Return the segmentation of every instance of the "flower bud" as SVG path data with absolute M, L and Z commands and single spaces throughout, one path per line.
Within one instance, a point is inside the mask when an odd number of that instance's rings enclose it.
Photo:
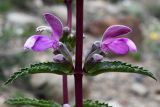
M 72 107 L 68 104 L 63 104 L 63 107 Z
M 54 56 L 53 59 L 55 62 L 64 62 L 65 60 L 64 56 L 62 54 L 58 54 Z
M 100 41 L 95 41 L 93 45 L 92 46 L 90 53 L 94 52 L 95 50 L 99 50 L 100 51 L 99 47 L 100 49 Z M 99 52 L 98 51 L 98 53 L 99 53 Z
M 95 54 L 91 57 L 93 58 L 93 62 L 99 62 L 103 60 L 103 56 L 99 54 Z
M 70 61 L 68 62 L 72 63 L 72 57 L 70 52 L 66 46 L 67 45 L 62 44 L 64 43 L 59 42 L 59 46 L 58 51 L 62 54 L 63 54 L 67 61 Z
M 100 46 L 100 41 L 95 41 L 92 47 L 94 47 L 99 48 Z
M 94 42 L 94 43 L 91 48 L 91 49 L 87 55 L 85 59 L 85 63 L 92 60 L 92 56 L 95 54 L 97 54 L 101 53 L 100 46 L 100 41 L 98 41 Z

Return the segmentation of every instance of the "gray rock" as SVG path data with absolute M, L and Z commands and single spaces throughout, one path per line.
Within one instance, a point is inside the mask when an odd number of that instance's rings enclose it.
M 42 0 L 34 0 L 34 2 L 35 6 L 39 8 L 43 6 L 43 4 Z
M 48 96 L 46 97 L 53 98 L 54 98 L 55 101 L 62 102 L 62 77 L 61 75 L 47 74 L 46 74 L 42 73 L 44 74 L 39 74 L 33 75 L 31 76 L 31 80 L 30 80 L 33 87 L 34 88 L 37 90 L 40 87 L 46 88 L 45 89 L 43 93 L 46 93 L 44 94 Z M 68 76 L 68 90 L 71 103 L 72 102 L 74 102 L 74 80 L 73 76 Z M 88 87 L 86 86 L 88 86 L 87 82 L 88 82 L 86 78 L 85 77 L 83 81 L 84 85 L 83 83 L 84 87 L 84 97 L 88 97 L 89 91 L 88 92 Z M 45 85 L 47 82 L 47 86 L 43 87 L 44 83 Z M 48 90 L 52 90 L 53 91 L 48 91 Z
M 0 107 L 8 107 L 8 106 L 4 104 L 6 99 L 2 96 L 0 96 Z
M 51 9 L 53 12 L 55 14 L 62 19 L 62 20 L 66 22 L 67 20 L 67 11 L 65 6 L 63 5 L 56 5 L 58 6 L 54 5 L 55 6 L 51 7 Z
M 40 21 L 36 19 L 38 18 L 32 15 L 26 14 L 28 13 L 16 12 L 9 12 L 6 17 L 8 22 L 9 23 L 17 25 L 18 24 L 19 25 L 23 25 L 29 23 L 36 23 Z
M 122 106 L 119 102 L 115 101 L 108 101 L 110 102 L 106 102 L 110 105 L 108 106 L 117 107 L 122 107 Z
M 106 2 L 106 0 L 99 0 L 95 2 L 94 0 L 89 0 L 88 2 L 87 0 L 84 6 L 84 9 L 85 13 L 84 11 L 85 28 L 88 24 L 88 23 L 92 22 L 96 20 L 100 20 L 109 15 L 109 16 L 111 15 L 118 14 L 119 12 L 119 7 L 115 5 L 109 4 L 111 3 Z
M 0 14 L 0 36 L 2 36 L 2 30 L 4 22 L 3 23 L 3 18 Z
M 143 96 L 147 95 L 149 91 L 147 89 L 143 84 L 138 83 L 134 83 L 131 87 L 131 91 L 136 94 L 142 96 Z
M 84 6 L 85 16 L 84 14 L 84 19 L 86 23 L 83 24 L 87 24 L 84 26 L 88 25 L 88 23 L 93 21 L 94 20 L 100 19 L 106 15 L 107 6 L 106 2 L 102 1 L 96 1 L 98 2 L 92 1 L 87 1 Z M 96 12 L 98 9 L 98 13 Z

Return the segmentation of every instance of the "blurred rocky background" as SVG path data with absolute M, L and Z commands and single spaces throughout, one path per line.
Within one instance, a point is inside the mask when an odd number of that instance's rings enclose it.
M 126 36 L 130 38 L 136 43 L 138 49 L 138 54 L 130 54 L 126 56 L 121 57 L 113 56 L 105 60 L 119 60 L 137 65 L 142 66 L 154 73 L 159 80 L 160 78 L 160 31 L 160 0 L 85 0 L 84 19 L 84 29 L 86 37 L 84 41 L 84 55 L 85 55 L 95 40 L 100 40 L 106 28 L 114 24 L 123 24 L 131 27 L 133 30 L 133 32 Z M 45 52 L 38 53 L 32 52 L 27 52 L 23 50 L 23 45 L 25 41 L 30 35 L 35 34 L 35 28 L 41 25 L 45 25 L 42 15 L 45 12 L 51 12 L 57 15 L 62 19 L 64 24 L 66 24 L 66 8 L 63 3 L 63 0 L 0 0 L 0 83 L 2 84 L 12 73 L 17 72 L 20 68 L 28 65 L 32 63 L 48 61 L 52 61 L 52 50 Z M 142 76 L 137 74 L 131 74 L 110 73 L 106 74 L 102 74 L 96 77 L 84 77 L 84 97 L 87 99 L 97 99 L 108 102 L 115 107 L 160 107 L 160 88 L 159 83 L 147 77 Z M 11 85 L 4 87 L 0 88 L 0 107 L 10 107 L 4 104 L 5 99 L 16 96 L 25 96 L 42 99 L 47 99 L 62 102 L 62 97 L 61 76 L 46 74 L 37 74 L 28 76 L 23 79 L 19 79 Z M 69 79 L 69 87 L 70 99 L 72 105 L 74 102 L 74 81 L 72 75 Z M 73 29 L 75 29 L 75 3 L 73 3 Z

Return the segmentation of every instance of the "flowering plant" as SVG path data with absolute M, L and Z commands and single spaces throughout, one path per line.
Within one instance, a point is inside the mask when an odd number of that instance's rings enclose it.
M 95 76 L 102 73 L 113 72 L 120 72 L 137 73 L 145 75 L 155 79 L 154 75 L 141 67 L 136 66 L 118 61 L 111 61 L 113 62 L 103 60 L 104 54 L 113 53 L 111 54 L 124 55 L 129 53 L 127 52 L 137 52 L 137 48 L 133 41 L 127 38 L 117 38 L 122 35 L 127 34 L 132 31 L 129 27 L 122 25 L 113 25 L 108 28 L 104 33 L 101 41 L 97 41 L 93 43 L 91 49 L 85 58 L 84 64 L 82 60 L 83 46 L 83 0 L 76 0 L 77 7 L 76 8 L 77 13 L 76 14 L 76 21 L 77 19 L 76 30 L 76 36 L 70 36 L 72 33 L 72 10 L 71 6 L 72 0 L 64 0 L 67 7 L 68 15 L 67 27 L 63 27 L 62 23 L 58 17 L 50 13 L 44 14 L 44 17 L 49 26 L 41 26 L 37 28 L 37 34 L 34 35 L 28 38 L 24 45 L 24 49 L 34 50 L 32 51 L 39 52 L 44 51 L 50 48 L 53 49 L 53 53 L 55 54 L 53 58 L 54 62 L 49 62 L 34 64 L 26 68 L 21 69 L 20 72 L 16 72 L 5 82 L 5 86 L 6 85 L 12 82 L 18 78 L 28 74 L 45 73 L 52 73 L 64 76 L 63 77 L 63 107 L 70 107 L 68 97 L 67 79 L 67 75 L 74 75 L 75 81 L 75 107 L 111 107 L 106 103 L 102 103 L 98 101 L 94 101 L 90 100 L 83 101 L 82 80 L 84 75 L 87 76 Z M 30 99 L 26 98 L 11 98 L 5 102 L 12 105 L 29 105 L 37 107 L 59 107 L 62 105 L 55 102 L 51 102 L 43 100 Z M 72 55 L 69 48 L 69 44 L 73 43 L 70 40 L 74 41 L 73 45 L 76 46 L 76 51 L 75 66 L 73 63 Z M 39 34 L 45 30 L 50 31 L 51 37 Z

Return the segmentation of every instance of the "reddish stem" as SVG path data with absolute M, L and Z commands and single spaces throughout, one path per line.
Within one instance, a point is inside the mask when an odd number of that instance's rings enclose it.
M 65 0 L 65 3 L 67 7 L 67 25 L 69 28 L 70 33 L 72 29 L 72 0 Z
M 71 32 L 72 26 L 72 0 L 64 0 L 65 3 L 67 8 L 67 25 L 69 29 L 70 33 Z M 68 86 L 67 75 L 63 75 L 63 104 L 68 104 L 68 99 L 69 101 L 68 94 Z
M 63 104 L 68 104 L 68 86 L 67 75 L 63 75 Z
M 76 74 L 74 75 L 75 79 L 75 103 L 76 107 L 83 107 L 83 92 L 82 88 L 83 84 L 82 86 L 82 80 L 83 74 Z M 77 69 L 77 71 L 78 71 L 78 70 Z
M 82 87 L 83 89 L 82 80 L 83 76 L 82 63 L 83 47 L 83 4 L 84 0 L 76 0 L 76 55 L 75 70 L 75 97 L 76 107 L 82 107 L 83 105 L 83 96 Z

